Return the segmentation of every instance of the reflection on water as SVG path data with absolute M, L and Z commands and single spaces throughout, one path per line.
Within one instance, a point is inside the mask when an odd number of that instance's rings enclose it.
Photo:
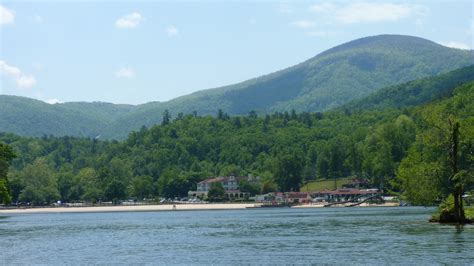
M 426 223 L 433 209 L 407 207 L 401 208 L 335 208 L 313 209 L 273 209 L 230 211 L 143 212 L 131 213 L 96 213 L 20 215 L 0 218 L 0 248 L 2 264 L 21 263 L 31 264 L 36 263 L 115 263 L 206 264 L 222 264 L 277 263 L 281 264 L 338 263 L 353 263 L 370 264 L 379 263 L 419 264 L 444 263 L 469 264 L 474 262 L 474 226 L 456 227 Z

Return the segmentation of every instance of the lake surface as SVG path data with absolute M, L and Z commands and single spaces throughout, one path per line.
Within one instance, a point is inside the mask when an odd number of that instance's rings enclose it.
M 0 218 L 0 264 L 24 263 L 31 264 L 143 263 L 148 264 L 275 264 L 347 263 L 370 264 L 430 264 L 435 263 L 474 264 L 474 226 L 459 228 L 426 223 L 433 210 L 419 207 L 403 207 L 398 208 L 329 208 L 307 209 L 267 209 L 220 211 L 143 212 L 44 214 L 18 215 Z

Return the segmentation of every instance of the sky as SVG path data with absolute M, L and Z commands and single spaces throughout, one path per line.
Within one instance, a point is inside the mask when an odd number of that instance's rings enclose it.
M 462 49 L 472 49 L 474 45 L 474 5 L 472 0 L 456 1 L 266 1 L 118 1 L 112 3 L 105 1 L 0 1 L 0 94 L 24 96 L 51 103 L 77 101 L 99 101 L 116 103 L 139 104 L 152 101 L 165 101 L 197 91 L 236 83 L 286 68 L 306 60 L 331 47 L 362 37 L 383 34 L 402 34 L 422 37 L 450 47 Z

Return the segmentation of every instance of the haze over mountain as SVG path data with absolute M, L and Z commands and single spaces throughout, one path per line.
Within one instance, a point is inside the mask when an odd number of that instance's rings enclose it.
M 99 135 L 103 138 L 125 138 L 130 131 L 139 129 L 143 125 L 149 126 L 160 122 L 163 111 L 168 109 L 174 117 L 179 113 L 189 113 L 196 111 L 199 115 L 216 114 L 219 108 L 231 115 L 247 114 L 251 109 L 261 113 L 295 110 L 300 111 L 324 111 L 341 106 L 353 100 L 360 99 L 383 88 L 413 80 L 437 75 L 466 66 L 474 64 L 474 54 L 470 51 L 449 48 L 422 38 L 398 35 L 381 35 L 359 39 L 337 46 L 295 66 L 267 75 L 229 86 L 201 91 L 165 102 L 153 102 L 141 105 L 116 105 L 104 103 L 68 103 L 51 105 L 35 100 L 12 96 L 0 96 L 0 131 L 15 133 L 21 135 L 35 136 L 48 135 L 67 135 L 95 137 Z

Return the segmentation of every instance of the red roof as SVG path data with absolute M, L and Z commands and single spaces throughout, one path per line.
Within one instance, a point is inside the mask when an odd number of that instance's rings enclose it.
M 292 192 L 288 193 L 286 193 L 286 197 L 288 198 L 299 199 L 303 199 L 308 198 L 309 194 L 309 193 Z
M 222 182 L 228 181 L 230 180 L 232 176 L 227 176 L 223 177 L 219 177 L 209 178 L 198 183 L 201 184 L 209 183 Z M 235 180 L 233 181 L 238 181 L 243 179 L 247 179 L 247 177 L 234 177 Z
M 382 193 L 376 189 L 372 189 L 362 190 L 352 188 L 348 188 L 346 189 L 341 189 L 330 191 L 326 190 L 324 191 L 316 192 L 315 194 L 335 195 L 362 195 L 373 194 L 377 194 Z

